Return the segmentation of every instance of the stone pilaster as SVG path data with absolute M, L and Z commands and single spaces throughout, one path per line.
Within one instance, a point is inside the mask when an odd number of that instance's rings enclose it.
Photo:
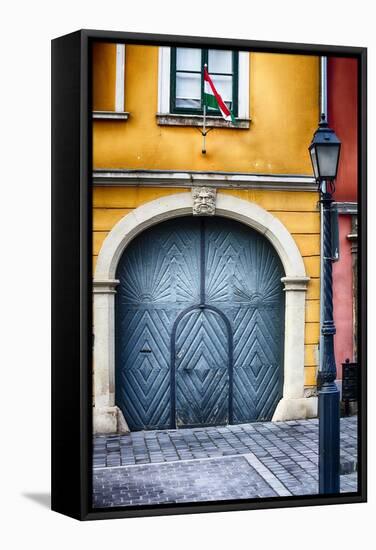
M 285 298 L 285 341 L 284 364 L 284 376 L 283 397 L 277 407 L 273 417 L 273 421 L 281 421 L 295 419 L 309 418 L 317 414 L 317 397 L 304 398 L 304 347 L 305 325 L 305 303 L 307 286 L 309 281 L 309 277 L 284 277 L 281 279 L 284 284 Z
M 356 363 L 357 359 L 357 344 L 358 346 L 357 337 L 358 315 L 358 294 L 357 290 L 358 284 L 358 275 L 357 277 L 358 269 L 358 221 L 357 216 L 355 213 L 352 217 L 352 222 L 351 233 L 347 237 L 351 244 L 352 266 L 352 289 L 353 317 L 353 359 Z
M 115 404 L 115 321 L 114 317 L 116 285 L 120 282 L 116 280 L 93 281 L 94 318 L 94 349 L 93 353 L 94 369 L 94 378 L 93 382 L 94 390 L 94 409 L 93 413 L 94 425 L 94 433 L 106 433 L 125 432 L 130 431 L 120 410 Z

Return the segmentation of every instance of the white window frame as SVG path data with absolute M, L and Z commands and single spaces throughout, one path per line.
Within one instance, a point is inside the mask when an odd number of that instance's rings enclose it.
M 116 73 L 115 96 L 115 112 L 124 112 L 125 81 L 124 79 L 125 75 L 125 44 L 116 44 Z
M 126 112 L 124 107 L 125 103 L 125 44 L 116 44 L 116 65 L 115 88 L 114 92 L 115 96 L 114 100 L 115 107 L 113 111 L 93 111 L 93 117 L 95 119 L 127 120 L 130 112 Z
M 186 125 L 187 120 L 192 119 L 192 120 L 201 119 L 202 115 L 189 115 L 191 114 L 177 115 L 170 112 L 171 51 L 171 47 L 159 47 L 158 74 L 158 111 L 157 116 L 159 124 L 171 124 L 176 125 L 179 119 L 182 119 L 182 124 Z M 250 95 L 249 84 L 249 62 L 250 52 L 239 51 L 238 78 L 238 115 L 236 118 L 241 124 L 240 128 L 249 128 L 250 119 L 249 114 L 249 99 Z M 216 126 L 230 126 L 224 121 L 215 116 L 218 120 Z

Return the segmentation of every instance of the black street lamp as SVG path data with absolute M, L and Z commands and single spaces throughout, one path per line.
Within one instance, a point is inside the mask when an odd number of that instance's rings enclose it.
M 320 195 L 320 201 L 323 207 L 323 317 L 321 331 L 323 338 L 323 353 L 320 373 L 321 387 L 318 393 L 319 434 L 319 493 L 324 494 L 334 494 L 340 492 L 340 424 L 339 391 L 335 382 L 336 376 L 336 369 L 334 349 L 334 335 L 336 331 L 333 316 L 333 298 L 332 265 L 333 258 L 332 243 L 332 208 L 335 178 L 337 174 L 341 143 L 332 129 L 329 128 L 324 115 L 322 113 L 319 126 L 314 135 L 309 148 L 312 164 Z

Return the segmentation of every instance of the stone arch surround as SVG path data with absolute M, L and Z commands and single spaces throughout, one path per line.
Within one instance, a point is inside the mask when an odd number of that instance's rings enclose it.
M 115 295 L 118 282 L 115 278 L 116 270 L 121 255 L 133 238 L 147 228 L 166 220 L 191 214 L 193 206 L 191 192 L 168 195 L 140 206 L 123 217 L 113 228 L 103 243 L 98 258 L 93 282 L 94 304 L 94 432 L 99 433 L 126 432 L 128 428 L 121 412 L 115 404 Z M 216 214 L 239 221 L 263 234 L 272 244 L 280 257 L 286 274 L 282 279 L 286 295 L 285 306 L 284 377 L 283 396 L 278 405 L 273 417 L 273 421 L 305 418 L 316 415 L 317 398 L 304 398 L 304 359 L 305 303 L 306 291 L 309 279 L 306 275 L 304 263 L 295 241 L 284 225 L 275 217 L 257 204 L 225 194 L 217 193 Z

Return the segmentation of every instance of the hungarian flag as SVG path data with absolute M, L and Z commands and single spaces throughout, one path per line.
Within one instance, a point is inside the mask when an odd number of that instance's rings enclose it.
M 233 123 L 235 123 L 235 118 L 232 113 L 226 105 L 217 91 L 210 76 L 209 76 L 206 65 L 204 67 L 204 104 L 208 107 L 219 109 L 224 119 Z

